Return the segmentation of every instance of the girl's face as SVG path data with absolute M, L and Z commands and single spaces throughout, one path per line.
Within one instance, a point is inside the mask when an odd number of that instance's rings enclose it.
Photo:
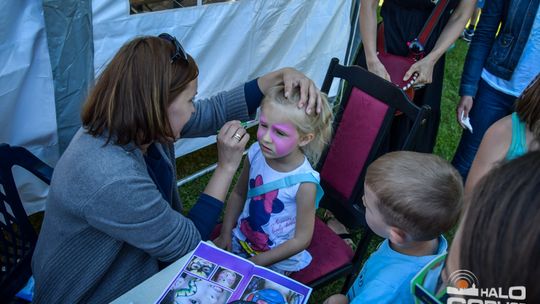
M 174 99 L 167 109 L 167 113 L 170 125 L 176 140 L 180 138 L 180 134 L 184 126 L 189 120 L 191 116 L 195 111 L 193 103 L 193 99 L 196 94 L 197 90 L 197 78 L 187 84 L 186 88 Z
M 236 279 L 236 275 L 232 272 L 227 270 L 224 270 L 220 272 L 217 279 L 217 282 L 224 286 L 226 286 L 230 288 L 234 285 Z
M 195 284 L 194 293 L 189 295 L 182 295 L 177 293 L 175 297 L 175 304 L 214 304 L 221 303 L 224 292 L 224 290 L 206 281 L 202 280 L 196 280 L 194 284 Z
M 284 157 L 288 155 L 292 152 L 299 149 L 299 139 L 300 137 L 295 125 L 284 115 L 285 107 L 267 101 L 263 106 L 261 110 L 259 128 L 258 126 L 257 136 L 263 155 L 267 158 L 275 159 Z

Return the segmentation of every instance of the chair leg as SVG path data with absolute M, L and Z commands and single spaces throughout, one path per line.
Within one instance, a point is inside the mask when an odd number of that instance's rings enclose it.
M 358 247 L 353 258 L 353 268 L 351 272 L 347 275 L 341 291 L 342 294 L 346 294 L 353 282 L 353 280 L 357 275 L 360 270 L 360 267 L 362 263 L 363 258 L 369 247 L 369 245 L 374 235 L 372 230 L 367 227 L 365 233 L 359 242 Z

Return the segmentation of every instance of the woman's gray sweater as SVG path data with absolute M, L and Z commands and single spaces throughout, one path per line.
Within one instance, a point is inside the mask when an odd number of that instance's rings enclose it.
M 34 303 L 108 303 L 159 271 L 158 262 L 173 262 L 193 249 L 201 239 L 200 235 L 192 221 L 180 214 L 181 204 L 173 177 L 172 204 L 167 203 L 162 196 L 148 173 L 141 150 L 132 145 L 121 146 L 110 143 L 105 146 L 106 138 L 90 136 L 82 127 L 74 137 L 55 168 L 46 205 L 46 214 L 32 262 L 35 285 Z M 230 91 L 196 103 L 196 112 L 183 129 L 182 138 L 212 135 L 227 121 L 235 119 L 246 120 L 248 116 L 243 85 Z M 173 147 L 158 144 L 158 149 L 176 173 Z

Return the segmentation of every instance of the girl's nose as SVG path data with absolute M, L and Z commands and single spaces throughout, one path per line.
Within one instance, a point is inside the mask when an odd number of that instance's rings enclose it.
M 263 141 L 267 142 L 271 142 L 270 130 L 268 130 L 264 133 L 263 140 Z

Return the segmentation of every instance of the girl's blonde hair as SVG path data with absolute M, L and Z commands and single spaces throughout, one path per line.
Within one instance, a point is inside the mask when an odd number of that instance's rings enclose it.
M 312 165 L 316 165 L 320 158 L 326 146 L 330 141 L 332 134 L 332 126 L 334 117 L 332 108 L 327 99 L 326 94 L 321 94 L 322 99 L 321 112 L 309 115 L 305 113 L 305 108 L 298 108 L 297 105 L 300 99 L 300 92 L 298 87 L 293 88 L 288 98 L 284 96 L 284 85 L 279 85 L 269 89 L 261 104 L 261 108 L 267 103 L 273 103 L 284 106 L 288 106 L 291 110 L 284 111 L 284 115 L 295 125 L 300 136 L 304 136 L 310 133 L 314 134 L 313 140 L 301 148 L 302 151 Z

